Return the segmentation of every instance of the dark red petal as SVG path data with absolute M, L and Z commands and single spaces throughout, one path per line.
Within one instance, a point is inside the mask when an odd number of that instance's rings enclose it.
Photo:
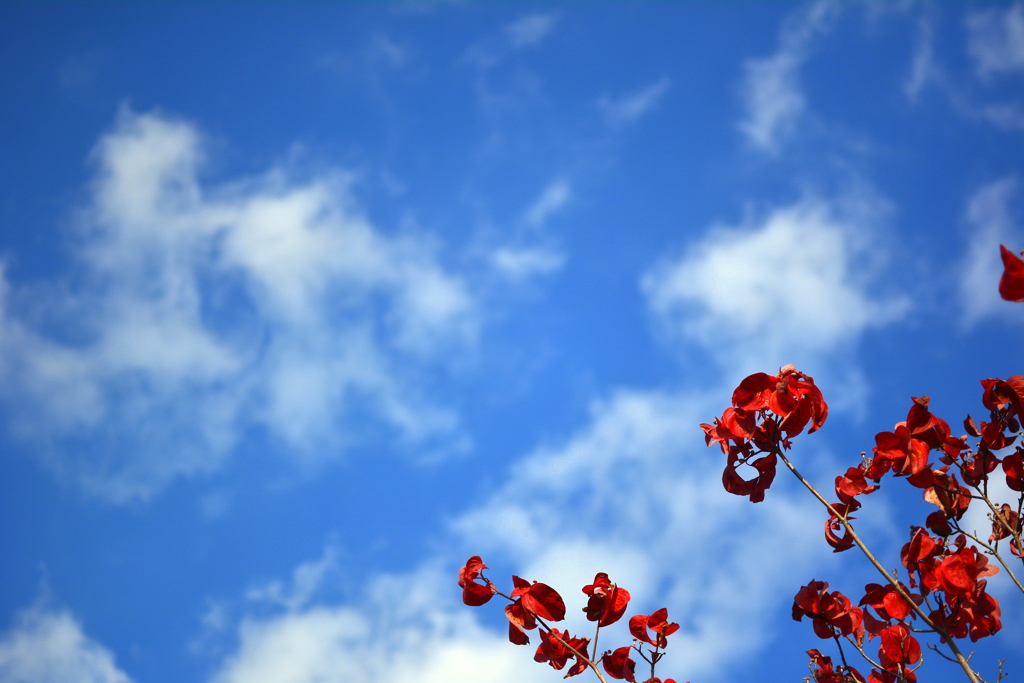
M 768 395 L 774 391 L 777 379 L 765 373 L 756 373 L 745 378 L 735 390 L 732 397 L 733 407 L 756 411 L 768 406 Z
M 1004 246 L 999 245 L 1004 266 L 1004 271 L 999 284 L 999 293 L 1003 299 L 1014 302 L 1024 302 L 1024 262 Z
M 523 605 L 525 609 L 543 619 L 554 621 L 561 621 L 564 617 L 566 608 L 560 595 L 551 587 L 542 583 L 535 583 L 523 592 L 522 597 Z

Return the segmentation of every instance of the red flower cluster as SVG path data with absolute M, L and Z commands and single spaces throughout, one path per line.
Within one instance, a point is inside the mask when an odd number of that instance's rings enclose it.
M 961 534 L 952 543 L 945 539 L 932 537 L 924 529 L 916 528 L 912 534 L 911 541 L 903 546 L 900 559 L 910 575 L 912 587 L 920 585 L 922 595 L 940 591 L 944 596 L 928 617 L 952 638 L 970 637 L 972 641 L 995 633 L 1001 628 L 1000 609 L 997 601 L 986 592 L 987 582 L 983 579 L 1000 571 L 972 546 L 967 546 L 965 537 Z
M 827 592 L 829 583 L 812 580 L 809 584 L 801 587 L 794 599 L 792 614 L 794 620 L 801 621 L 804 615 L 811 617 L 815 633 L 822 639 L 829 639 L 839 635 L 852 635 L 859 641 L 863 640 L 863 613 L 861 609 L 853 606 L 848 598 L 839 591 Z
M 541 643 L 534 657 L 535 661 L 542 663 L 549 663 L 552 668 L 559 670 L 563 669 L 570 658 L 575 657 L 576 661 L 566 674 L 567 678 L 584 672 L 588 666 L 586 655 L 590 640 L 586 638 L 573 638 L 567 630 L 560 632 L 554 628 L 549 631 L 541 631 Z
M 790 448 L 790 440 L 810 425 L 809 434 L 817 431 L 827 419 L 828 407 L 811 377 L 799 372 L 791 365 L 786 365 L 774 377 L 764 373 L 756 373 L 745 378 L 732 394 L 732 405 L 713 424 L 701 424 L 708 445 L 718 443 L 727 457 L 727 464 L 723 476 L 723 485 L 727 491 L 736 495 L 749 496 L 751 502 L 760 502 L 775 478 L 778 452 Z M 742 465 L 750 465 L 757 473 L 752 479 L 744 480 L 736 469 Z
M 822 655 L 817 649 L 811 649 L 806 652 L 811 659 L 810 663 L 811 679 L 816 683 L 865 683 L 864 679 L 858 670 L 852 667 L 842 666 L 834 668 L 830 657 Z
M 637 641 L 647 644 L 654 648 L 648 659 L 639 646 L 619 648 L 613 652 L 604 654 L 602 662 L 606 672 L 614 678 L 635 681 L 634 674 L 636 662 L 628 656 L 634 647 L 653 666 L 663 655 L 658 651 L 667 648 L 667 638 L 679 629 L 679 624 L 668 622 L 668 608 L 662 608 L 649 615 L 635 615 L 629 619 L 629 631 Z M 660 680 L 652 677 L 646 683 Z M 664 683 L 674 683 L 670 678 Z
M 556 670 L 562 670 L 573 660 L 564 677 L 575 676 L 598 664 L 596 654 L 589 652 L 591 642 L 590 638 L 574 637 L 567 630 L 561 631 L 546 624 L 563 620 L 566 608 L 561 596 L 548 585 L 512 576 L 513 590 L 507 595 L 496 588 L 482 573 L 486 566 L 479 556 L 472 556 L 460 570 L 458 584 L 463 590 L 463 603 L 472 606 L 482 606 L 496 594 L 510 600 L 504 611 L 509 623 L 509 641 L 524 646 L 530 642 L 528 631 L 538 629 L 541 641 L 534 656 L 535 661 L 548 664 Z M 652 676 L 644 683 L 662 683 L 654 674 L 654 668 L 667 644 L 667 637 L 679 629 L 678 624 L 667 622 L 667 609 L 663 608 L 650 615 L 635 615 L 629 621 L 630 630 L 639 643 L 607 652 L 599 659 L 611 677 L 635 683 L 635 661 L 629 656 L 633 649 L 651 665 Z M 601 572 L 581 591 L 590 598 L 584 610 L 589 621 L 597 622 L 597 629 L 611 625 L 622 619 L 630 599 L 629 591 L 611 582 L 607 574 Z M 641 647 L 644 642 L 654 649 L 646 654 Z M 676 683 L 671 679 L 666 679 L 664 683 Z
M 634 615 L 629 621 L 629 628 L 632 635 L 639 640 L 660 649 L 667 647 L 667 637 L 678 631 L 679 627 L 678 623 L 671 623 L 667 621 L 668 613 L 667 608 L 662 608 L 649 615 Z M 654 633 L 653 640 L 648 634 L 648 630 Z

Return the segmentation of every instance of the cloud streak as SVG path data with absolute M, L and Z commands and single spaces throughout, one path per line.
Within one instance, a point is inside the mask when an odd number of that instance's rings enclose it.
M 988 317 L 995 315 L 1013 315 L 1018 312 L 1001 300 L 998 294 L 998 284 L 1002 268 L 999 252 L 1000 243 L 1014 244 L 1024 241 L 1024 233 L 1019 222 L 1019 215 L 1014 210 L 1014 202 L 1020 195 L 1021 182 L 1016 178 L 1008 177 L 982 186 L 970 198 L 965 215 L 969 231 L 967 249 L 961 265 L 959 288 L 963 325 L 969 327 Z
M 788 19 L 780 31 L 778 52 L 768 57 L 749 60 L 745 63 L 741 95 L 746 112 L 739 126 L 750 144 L 756 149 L 769 154 L 777 154 L 785 140 L 793 134 L 800 118 L 806 110 L 806 99 L 800 84 L 800 70 L 807 59 L 814 41 L 830 30 L 840 10 L 837 3 L 820 0 Z
M 968 52 L 975 62 L 976 71 L 981 78 L 986 79 L 998 74 L 1016 71 L 1024 71 L 1024 4 L 1016 3 L 1004 9 L 996 8 L 970 13 L 966 20 L 968 31 Z
M 671 79 L 663 77 L 650 85 L 615 98 L 604 95 L 598 101 L 598 107 L 603 113 L 608 124 L 612 126 L 618 126 L 633 123 L 654 108 L 667 92 L 671 84 Z

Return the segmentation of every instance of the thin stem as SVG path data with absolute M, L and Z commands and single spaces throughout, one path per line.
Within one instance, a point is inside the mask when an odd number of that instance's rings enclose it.
M 544 626 L 550 634 L 576 656 L 580 658 L 592 669 L 599 680 L 603 683 L 608 683 L 593 660 L 574 648 L 545 623 L 540 617 L 536 617 L 539 624 Z
M 1017 530 L 1011 527 L 1009 523 L 995 507 L 986 494 L 981 499 L 987 504 L 991 511 L 993 520 L 999 522 L 1010 534 L 1017 543 L 1019 548 L 1023 547 L 1021 535 Z M 1017 587 L 1024 591 L 1019 582 Z
M 865 660 L 869 662 L 869 664 L 876 668 L 881 669 L 885 668 L 880 664 L 867 655 L 862 646 L 855 641 L 850 635 L 843 636 L 854 646 Z M 841 648 L 839 652 L 842 652 Z M 844 666 L 845 664 L 845 658 L 844 660 Z
M 934 629 L 943 638 L 967 676 L 972 683 L 983 683 L 979 676 L 975 673 L 955 643 L 944 630 L 938 628 L 924 611 L 915 603 L 907 592 L 893 576 L 881 564 L 861 539 L 847 519 L 845 515 L 841 515 L 815 488 L 808 480 L 804 478 L 780 449 L 776 449 L 776 454 L 797 478 L 828 510 L 830 514 L 840 521 L 854 542 L 872 564 L 900 594 L 908 604 L 928 626 Z

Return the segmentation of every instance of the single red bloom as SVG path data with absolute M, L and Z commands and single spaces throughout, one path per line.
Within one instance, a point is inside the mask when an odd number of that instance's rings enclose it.
M 1012 454 L 1003 459 L 1002 467 L 1006 477 L 1007 486 L 1012 490 L 1019 492 L 1024 492 L 1024 448 L 1018 447 L 1016 451 Z
M 816 649 L 806 651 L 811 660 L 812 670 L 812 677 L 815 683 L 848 683 L 852 679 L 860 683 L 864 683 L 864 677 L 854 668 L 841 666 L 834 670 L 831 658 L 823 655 Z
M 999 510 L 999 517 L 993 516 L 992 533 L 989 538 L 989 542 L 1001 540 L 1011 536 L 1011 533 L 1009 529 L 1013 529 L 1018 535 L 1024 531 L 1023 518 L 1008 504 L 1004 503 Z
M 806 615 L 811 617 L 815 633 L 822 639 L 832 638 L 836 635 L 853 635 L 858 642 L 862 641 L 864 633 L 863 622 L 863 612 L 860 608 L 852 606 L 850 600 L 839 591 L 828 593 L 828 582 L 811 581 L 808 585 L 801 587 L 794 599 L 792 614 L 794 620 L 799 621 Z
M 632 635 L 640 640 L 658 648 L 664 649 L 667 645 L 667 637 L 679 630 L 679 624 L 667 622 L 668 612 L 667 608 L 662 608 L 649 615 L 634 615 L 629 622 L 629 628 Z M 648 636 L 647 630 L 654 632 L 654 639 Z
M 524 609 L 536 616 L 551 621 L 560 621 L 564 619 L 565 611 L 565 605 L 559 594 L 551 587 L 542 583 L 531 583 L 516 576 L 512 576 L 515 588 L 511 594 L 511 598 L 520 598 Z
M 1007 301 L 1018 302 L 1024 302 L 1024 261 L 1004 246 L 1000 244 L 1000 250 L 1004 268 L 1004 272 L 1000 280 L 999 287 L 1000 296 Z
M 867 605 L 875 609 L 881 618 L 887 621 L 891 619 L 902 622 L 907 616 L 916 617 L 912 607 L 893 585 L 868 584 L 865 588 L 866 594 L 860 601 L 859 605 Z M 911 595 L 911 599 L 919 606 L 924 599 L 909 592 L 904 584 L 900 583 L 901 587 Z M 876 634 L 881 630 L 869 628 L 869 633 Z M 870 614 L 866 612 L 865 617 L 866 623 Z M 887 626 L 890 624 L 883 622 L 876 622 Z
M 898 665 L 903 666 L 915 664 L 921 658 L 921 651 L 919 643 L 911 634 L 907 626 L 903 623 L 897 623 L 882 631 L 879 655 L 882 664 L 888 668 Z
M 601 572 L 596 575 L 593 584 L 586 586 L 581 590 L 590 597 L 587 607 L 582 611 L 586 612 L 588 620 L 598 622 L 598 626 L 603 627 L 610 625 L 616 622 L 622 617 L 630 599 L 630 595 L 628 591 L 611 583 L 606 573 Z
M 837 495 L 842 503 L 851 503 L 856 495 L 869 494 L 877 490 L 877 486 L 869 485 L 866 480 L 865 475 L 865 466 L 862 464 L 855 468 L 850 466 L 844 475 L 837 476 L 835 480 L 835 488 Z
M 475 581 L 486 566 L 479 556 L 472 556 L 460 570 L 458 585 L 463 588 L 463 603 L 469 606 L 480 606 L 488 602 L 494 594 L 494 590 L 490 581 L 484 578 L 485 584 L 480 584 Z
M 611 677 L 618 679 L 623 679 L 632 683 L 635 683 L 635 670 L 636 662 L 629 657 L 631 646 L 625 646 L 617 649 L 613 652 L 605 654 L 602 658 L 602 663 L 605 670 Z
M 737 471 L 738 461 L 737 454 L 730 449 L 726 468 L 723 472 L 723 485 L 726 491 L 741 496 L 749 496 L 750 501 L 755 503 L 764 501 L 765 492 L 771 485 L 776 475 L 777 457 L 774 453 L 770 453 L 749 463 L 758 473 L 753 479 L 744 480 Z
M 541 663 L 547 662 L 554 670 L 560 670 L 564 668 L 570 658 L 576 657 L 576 661 L 566 674 L 566 678 L 580 674 L 588 667 L 585 658 L 590 640 L 586 638 L 572 638 L 567 629 L 560 633 L 557 628 L 550 631 L 540 631 L 541 642 L 535 654 L 534 660 Z
M 522 645 L 530 644 L 529 636 L 525 632 L 531 630 L 537 627 L 537 623 L 533 614 L 523 608 L 522 599 L 518 599 L 513 603 L 506 606 L 504 611 L 507 619 L 509 620 L 509 639 L 513 644 Z

